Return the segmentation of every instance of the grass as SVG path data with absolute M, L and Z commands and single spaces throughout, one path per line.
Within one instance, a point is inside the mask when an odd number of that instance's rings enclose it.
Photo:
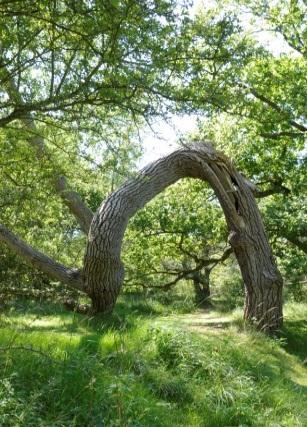
M 246 426 L 291 427 L 307 425 L 306 403 L 307 371 L 303 363 L 307 354 L 307 329 L 306 324 L 307 304 L 287 305 L 285 326 L 278 339 L 271 339 L 244 327 L 237 314 L 204 313 L 184 314 L 184 306 L 166 306 L 152 299 L 147 300 L 126 296 L 121 299 L 113 315 L 106 317 L 92 318 L 64 311 L 59 305 L 26 303 L 15 304 L 0 316 L 0 426 L 46 426 L 50 427 L 75 426 L 154 426 L 200 426 L 207 427 Z M 194 327 L 197 317 L 201 319 Z

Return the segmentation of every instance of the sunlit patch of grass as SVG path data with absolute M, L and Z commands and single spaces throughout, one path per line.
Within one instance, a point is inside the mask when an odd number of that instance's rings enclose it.
M 93 318 L 66 311 L 56 305 L 21 305 L 1 315 L 0 344 L 0 427 L 27 426 L 76 426 L 176 426 L 215 427 L 240 425 L 249 426 L 274 426 L 297 427 L 306 425 L 306 369 L 302 363 L 302 349 L 306 343 L 306 337 L 303 333 L 306 310 L 299 305 L 287 307 L 285 327 L 280 337 L 272 339 L 245 327 L 238 319 L 239 313 L 197 312 L 190 315 L 174 314 L 174 307 L 170 310 L 151 300 L 145 302 L 129 296 L 126 301 L 123 296 L 113 315 Z M 296 330 L 292 322 L 301 326 Z

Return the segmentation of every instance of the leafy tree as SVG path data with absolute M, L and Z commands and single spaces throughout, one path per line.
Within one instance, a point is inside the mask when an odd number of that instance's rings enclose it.
M 159 289 L 168 290 L 182 280 L 193 281 L 196 303 L 201 306 L 210 303 L 210 273 L 219 263 L 225 261 L 232 251 L 227 245 L 227 236 L 226 225 L 221 211 L 211 190 L 205 187 L 201 182 L 187 180 L 176 184 L 164 192 L 152 201 L 131 220 L 126 236 L 124 247 L 124 260 L 127 267 L 127 285 L 133 286 L 138 285 L 148 289 Z
M 70 263 L 72 259 L 80 265 L 83 251 L 79 249 L 85 239 L 74 231 L 80 228 L 87 232 L 92 216 L 92 209 L 96 209 L 105 195 L 130 174 L 139 151 L 136 144 L 132 142 L 139 116 L 148 117 L 160 108 L 152 92 L 148 90 L 159 76 L 160 81 L 166 78 L 160 61 L 165 57 L 160 48 L 161 38 L 170 47 L 167 55 L 171 55 L 178 25 L 171 1 L 157 4 L 150 2 L 103 2 L 31 1 L 23 2 L 9 1 L 1 4 L 1 58 L 0 69 L 1 91 L 1 130 L 0 141 L 3 158 L 1 165 L 2 186 L 1 190 L 1 221 L 11 227 L 30 243 L 36 245 L 60 261 Z M 78 223 L 67 215 L 67 208 L 72 212 Z M 60 195 L 66 208 L 62 208 L 56 194 Z
M 2 103 L 0 123 L 5 136 L 9 125 L 19 120 L 14 133 L 21 132 L 30 145 L 34 147 L 38 161 L 51 160 L 53 164 L 52 172 L 55 192 L 60 195 L 64 203 L 76 217 L 83 231 L 87 232 L 92 218 L 92 211 L 75 191 L 71 190 L 63 169 L 55 162 L 45 138 L 52 126 L 70 132 L 74 129 L 80 132 L 87 132 L 88 138 L 95 134 L 105 139 L 110 132 L 119 137 L 128 120 L 138 122 L 140 117 L 152 116 L 160 111 L 161 104 L 153 89 L 155 85 L 167 84 L 170 70 L 166 64 L 173 59 L 178 45 L 177 37 L 180 24 L 185 16 L 184 8 L 175 10 L 173 1 L 162 2 L 110 1 L 93 3 L 80 0 L 76 2 L 63 1 L 23 2 L 9 1 L 1 4 L 1 53 L 0 74 Z M 166 50 L 161 50 L 162 40 Z

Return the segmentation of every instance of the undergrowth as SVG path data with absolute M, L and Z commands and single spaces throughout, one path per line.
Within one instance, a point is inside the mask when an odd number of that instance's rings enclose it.
M 307 426 L 306 403 L 306 371 L 304 364 L 306 353 L 306 305 L 293 304 L 287 308 L 285 327 L 278 338 L 273 339 L 247 329 L 235 320 L 223 329 L 207 328 L 203 333 L 190 331 L 187 324 L 180 322 L 184 315 L 179 315 L 176 322 L 168 322 L 168 315 L 175 310 L 152 300 L 146 302 L 128 296 L 121 300 L 112 316 L 93 318 L 66 312 L 57 304 L 14 304 L 1 315 L 0 344 L 0 425 L 4 427 L 19 426 L 33 427 L 100 426 L 200 426 L 209 427 L 244 426 Z

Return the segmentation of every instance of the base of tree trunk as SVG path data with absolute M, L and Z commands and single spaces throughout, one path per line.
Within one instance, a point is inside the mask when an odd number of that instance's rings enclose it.
M 195 298 L 195 302 L 198 306 L 204 308 L 209 307 L 213 304 L 211 304 L 210 295 L 210 289 L 209 284 L 207 285 L 202 284 L 194 282 Z
M 281 329 L 283 324 L 282 303 L 282 286 L 277 283 L 267 289 L 259 289 L 256 295 L 250 290 L 246 292 L 244 311 L 244 319 L 248 322 L 254 325 L 256 329 L 268 333 L 274 333 Z
M 91 305 L 91 309 L 92 313 L 102 313 L 107 314 L 112 312 L 114 308 L 120 289 L 116 293 L 114 288 L 112 291 L 103 290 L 101 293 L 102 294 L 90 296 L 92 301 Z

